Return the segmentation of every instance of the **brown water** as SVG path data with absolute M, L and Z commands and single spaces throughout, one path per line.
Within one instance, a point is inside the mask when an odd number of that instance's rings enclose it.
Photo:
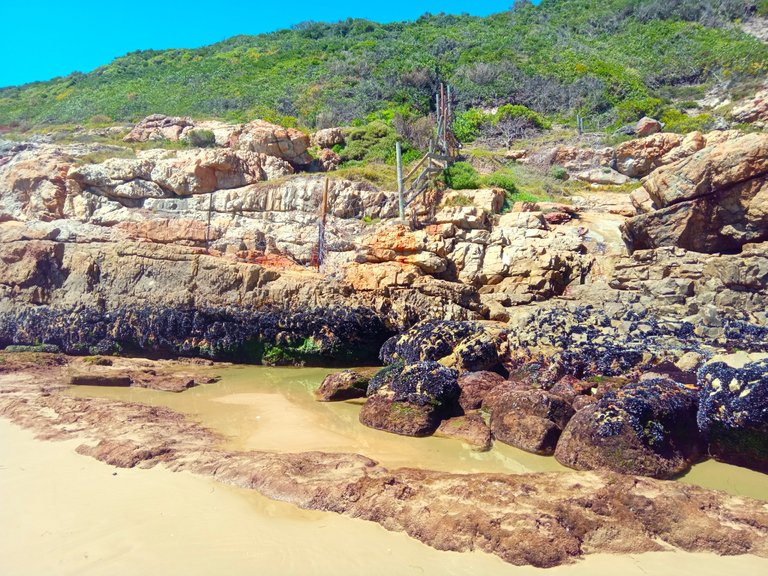
M 400 436 L 370 429 L 358 423 L 359 403 L 322 403 L 314 401 L 313 392 L 329 371 L 325 369 L 272 368 L 266 367 L 236 367 L 222 370 L 220 382 L 191 389 L 179 394 L 135 388 L 80 387 L 71 389 L 70 393 L 79 396 L 97 396 L 165 406 L 186 414 L 227 437 L 226 447 L 237 450 L 249 449 L 288 452 L 315 451 L 361 453 L 391 468 L 408 466 L 460 473 L 487 472 L 514 473 L 567 470 L 552 458 L 533 455 L 497 442 L 490 452 L 478 453 L 456 440 L 432 437 L 419 439 Z M 680 481 L 734 494 L 768 500 L 768 475 L 708 460 L 695 466 Z
M 79 396 L 95 396 L 165 406 L 185 414 L 228 437 L 226 448 L 238 450 L 261 450 L 287 452 L 318 451 L 360 453 L 390 467 L 418 467 L 451 472 L 504 472 L 511 473 L 566 470 L 553 459 L 530 454 L 498 443 L 491 452 L 477 453 L 455 440 L 440 438 L 410 438 L 374 430 L 361 425 L 358 420 L 360 405 L 352 402 L 321 403 L 314 400 L 313 392 L 328 373 L 329 369 L 312 369 L 253 367 L 239 367 L 222 370 L 222 380 L 215 384 L 200 386 L 178 394 L 135 388 L 78 387 L 71 389 L 71 394 Z

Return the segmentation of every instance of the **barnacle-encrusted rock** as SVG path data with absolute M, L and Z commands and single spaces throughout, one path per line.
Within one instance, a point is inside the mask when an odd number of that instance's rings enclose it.
M 697 418 L 700 429 L 709 437 L 709 454 L 718 460 L 762 471 L 768 474 L 768 359 L 746 364 L 743 368 L 733 368 L 722 362 L 705 365 L 699 372 L 700 398 Z
M 695 392 L 669 379 L 655 378 L 630 384 L 614 392 L 609 392 L 599 401 L 578 411 L 565 428 L 555 451 L 555 457 L 561 464 L 578 469 L 592 469 L 607 468 L 621 473 L 652 476 L 659 478 L 671 478 L 687 470 L 703 453 L 703 444 L 696 425 L 697 396 Z
M 458 384 L 461 390 L 459 401 L 461 408 L 466 411 L 480 408 L 486 395 L 498 386 L 504 383 L 504 378 L 497 373 L 485 371 L 478 372 L 468 372 L 463 374 L 459 377 Z
M 491 428 L 494 437 L 498 440 L 526 451 L 544 455 L 554 454 L 555 447 L 563 429 L 574 413 L 567 401 L 560 397 L 542 390 L 514 390 L 504 394 L 495 402 L 491 412 Z

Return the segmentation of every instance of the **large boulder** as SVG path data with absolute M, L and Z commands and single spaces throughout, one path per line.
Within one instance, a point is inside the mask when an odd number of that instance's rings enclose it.
M 580 470 L 606 468 L 621 473 L 650 476 L 658 478 L 671 478 L 684 472 L 703 455 L 703 443 L 696 424 L 697 394 L 679 383 L 663 378 L 652 378 L 625 386 L 616 391 L 608 392 L 597 402 L 584 407 L 576 413 L 565 428 L 557 445 L 555 457 L 561 464 Z
M 542 390 L 510 390 L 494 401 L 491 413 L 491 429 L 494 437 L 500 441 L 526 451 L 543 455 L 552 455 L 561 433 L 574 413 L 572 408 L 567 401 L 560 397 Z
M 247 124 L 243 125 L 241 130 L 232 137 L 232 147 L 276 157 L 284 160 L 295 166 L 305 166 L 311 163 L 312 159 L 307 151 L 310 145 L 310 138 L 304 133 L 296 129 L 286 128 L 261 120 L 255 120 Z
M 458 372 L 433 361 L 428 361 L 407 365 L 397 363 L 382 369 L 369 381 L 367 393 L 368 398 L 359 416 L 361 423 L 372 428 L 410 436 L 422 436 L 432 434 L 444 417 L 453 411 L 460 392 L 457 382 Z
M 446 406 L 454 402 L 458 399 L 460 392 L 457 381 L 458 372 L 433 361 L 425 361 L 407 365 L 400 363 L 393 364 L 379 371 L 368 383 L 367 396 L 380 395 L 390 397 L 396 401 L 408 402 L 420 405 Z
M 622 226 L 622 235 L 628 247 L 633 250 L 673 246 L 706 253 L 739 251 L 745 244 L 768 240 L 768 134 L 755 133 L 724 141 L 659 169 L 645 179 L 643 186 L 651 203 L 642 204 L 648 211 L 625 222 Z
M 360 423 L 370 428 L 406 436 L 419 437 L 432 435 L 439 426 L 441 419 L 435 408 L 429 405 L 420 405 L 407 402 L 399 402 L 384 396 L 375 395 L 367 399 L 359 414 Z
M 683 137 L 677 134 L 669 133 L 658 133 L 647 137 L 629 141 L 619 145 L 616 149 L 616 170 L 620 173 L 632 178 L 640 178 L 647 175 L 662 164 L 664 156 L 682 143 Z
M 312 145 L 322 149 L 329 149 L 337 145 L 344 144 L 345 140 L 344 129 L 337 127 L 332 128 L 322 129 L 316 132 L 312 135 L 311 142 Z
M 46 146 L 39 147 L 31 145 L 20 144 L 9 148 L 5 154 L 0 155 L 0 222 L 11 220 L 38 220 L 49 221 L 62 218 L 67 194 L 67 174 L 73 162 L 72 158 L 56 147 Z
M 390 363 L 399 360 L 409 363 L 424 361 L 437 361 L 464 371 L 479 371 L 492 369 L 500 363 L 494 337 L 485 330 L 481 324 L 472 322 L 427 320 L 416 325 L 406 332 L 390 339 L 383 345 L 379 356 L 384 363 Z
M 731 112 L 731 116 L 734 121 L 743 123 L 768 122 L 768 88 L 759 92 L 752 98 L 740 103 L 733 108 Z
M 768 473 L 768 359 L 746 364 L 743 368 L 734 368 L 722 362 L 716 362 L 703 366 L 699 372 L 700 398 L 698 421 L 701 431 L 708 436 L 710 455 L 718 460 Z
M 630 182 L 630 178 L 608 167 L 595 168 L 580 172 L 576 176 L 577 179 L 588 183 L 600 186 L 618 186 L 626 184 Z
M 464 416 L 459 416 L 447 419 L 442 422 L 434 435 L 459 440 L 470 446 L 473 450 L 480 451 L 486 451 L 490 449 L 492 444 L 491 432 L 490 429 L 481 415 L 475 412 Z
M 658 120 L 648 117 L 644 117 L 637 122 L 634 130 L 636 135 L 641 138 L 653 135 L 662 131 L 663 126 Z

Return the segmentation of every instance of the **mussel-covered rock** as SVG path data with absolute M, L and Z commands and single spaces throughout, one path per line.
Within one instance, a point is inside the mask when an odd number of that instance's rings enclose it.
M 315 392 L 316 400 L 325 402 L 340 401 L 364 397 L 366 394 L 369 379 L 361 374 L 351 370 L 346 370 L 341 372 L 328 375 L 324 380 L 320 386 Z
M 327 307 L 296 310 L 265 306 L 257 309 L 214 308 L 196 309 L 165 307 L 127 307 L 106 311 L 95 308 L 60 310 L 45 305 L 0 313 L 0 346 L 39 341 L 55 345 L 68 354 L 92 354 L 133 353 L 157 356 L 196 356 L 214 359 L 274 365 L 323 365 L 365 363 L 374 358 L 388 331 L 373 310 L 362 307 Z
M 419 323 L 404 333 L 390 338 L 381 348 L 380 359 L 388 364 L 399 360 L 409 364 L 421 361 L 438 361 L 464 371 L 479 371 L 492 369 L 500 363 L 494 337 L 485 330 L 482 325 L 473 322 L 443 321 L 430 320 Z
M 579 410 L 565 428 L 557 445 L 555 456 L 560 463 L 575 469 L 591 469 L 606 468 L 622 473 L 667 478 L 673 477 L 687 470 L 703 454 L 703 443 L 696 424 L 697 394 L 684 386 L 668 379 L 659 378 L 640 381 L 607 393 L 597 402 Z
M 561 397 L 542 390 L 511 390 L 498 398 L 493 404 L 491 412 L 491 428 L 493 435 L 497 440 L 529 452 L 544 455 L 552 455 L 562 431 L 574 413 L 569 403 Z
M 454 409 L 460 392 L 457 381 L 458 372 L 433 361 L 405 365 L 400 362 L 384 368 L 371 379 L 368 386 L 368 398 L 360 414 L 360 422 L 370 427 L 410 436 L 421 436 L 433 433 L 442 419 Z
M 709 438 L 709 454 L 717 460 L 750 468 L 768 473 L 768 359 L 746 364 L 743 368 L 733 368 L 722 362 L 717 362 L 703 366 L 699 372 L 700 400 L 698 412 L 699 429 Z

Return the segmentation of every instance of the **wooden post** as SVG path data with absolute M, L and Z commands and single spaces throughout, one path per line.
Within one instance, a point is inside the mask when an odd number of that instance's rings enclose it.
M 210 239 L 211 217 L 212 213 L 213 195 L 212 191 L 209 196 L 209 202 L 207 223 L 206 236 L 206 248 L 209 249 L 210 247 Z
M 396 148 L 397 172 L 399 207 L 399 214 L 401 222 L 404 223 L 405 219 L 404 187 L 403 176 L 402 154 L 400 141 L 396 141 Z

